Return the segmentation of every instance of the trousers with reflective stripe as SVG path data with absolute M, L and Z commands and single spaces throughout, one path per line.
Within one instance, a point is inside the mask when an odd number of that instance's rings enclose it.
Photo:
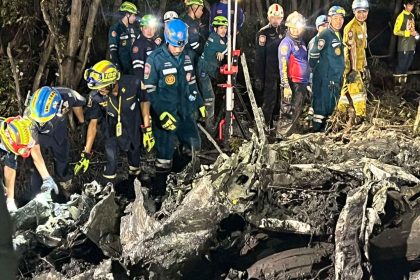
M 366 117 L 366 90 L 360 74 L 357 74 L 356 81 L 353 83 L 349 83 L 345 82 L 341 90 L 341 94 L 340 99 L 338 103 L 337 108 L 340 112 L 346 112 L 349 106 L 353 106 L 354 110 L 355 110 L 356 116 L 362 117 Z M 351 100 L 348 100 L 350 96 Z M 346 79 L 343 80 L 346 81 Z

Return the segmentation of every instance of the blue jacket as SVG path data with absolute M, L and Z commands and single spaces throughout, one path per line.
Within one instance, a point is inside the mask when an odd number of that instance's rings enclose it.
M 144 82 L 151 102 L 152 112 L 159 116 L 164 112 L 168 112 L 174 116 L 177 120 L 184 120 L 191 117 L 203 103 L 196 81 L 195 72 L 189 51 L 185 49 L 178 57 L 174 57 L 169 51 L 166 44 L 164 44 L 150 54 L 146 61 L 144 73 Z
M 279 46 L 278 53 L 279 67 L 282 86 L 290 86 L 289 81 L 296 83 L 308 84 L 309 80 L 309 74 L 308 55 L 306 47 L 302 39 L 295 39 L 291 37 L 289 33 L 287 33 L 285 38 L 281 42 Z

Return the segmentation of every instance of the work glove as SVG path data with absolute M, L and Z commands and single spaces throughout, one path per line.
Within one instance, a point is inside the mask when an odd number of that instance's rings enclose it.
M 48 202 L 52 201 L 51 196 L 51 191 L 54 191 L 55 194 L 58 194 L 59 192 L 57 185 L 51 176 L 47 176 L 49 177 L 44 178 L 40 190 L 41 188 L 41 193 L 39 193 L 35 198 L 41 202 Z
M 150 152 L 154 146 L 155 144 L 155 140 L 153 134 L 152 129 L 150 126 L 146 127 L 142 126 L 143 138 L 143 145 L 147 152 Z
M 255 88 L 257 91 L 262 91 L 263 89 L 263 85 L 264 87 L 262 80 L 258 79 L 256 79 L 254 84 Z
M 289 85 L 288 87 L 284 87 L 283 90 L 283 102 L 286 103 L 291 103 L 292 97 L 292 91 Z
M 176 129 L 176 120 L 174 116 L 168 112 L 164 112 L 160 115 L 159 119 L 161 122 L 162 128 L 169 131 L 172 131 Z
M 357 71 L 353 70 L 351 70 L 349 74 L 347 76 L 347 83 L 354 83 L 356 82 L 357 74 L 358 74 Z
M 83 171 L 84 174 L 87 170 L 89 166 L 91 155 L 92 157 L 92 153 L 88 153 L 84 151 L 81 154 L 81 159 L 76 164 L 74 168 L 74 175 L 77 175 L 82 169 Z

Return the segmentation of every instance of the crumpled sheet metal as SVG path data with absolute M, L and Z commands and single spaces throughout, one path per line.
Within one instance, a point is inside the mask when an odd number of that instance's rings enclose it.
M 186 262 L 197 257 L 201 251 L 205 249 L 209 240 L 215 233 L 217 229 L 217 225 L 228 213 L 226 208 L 215 200 L 215 191 L 208 175 L 200 180 L 194 188 L 187 195 L 182 203 L 171 216 L 155 229 L 137 236 L 141 241 L 131 239 L 134 245 L 127 248 L 127 239 L 124 239 L 124 249 L 122 257 L 132 263 L 137 263 L 141 261 L 146 265 L 150 265 L 155 273 L 159 273 L 160 277 L 174 277 Z M 121 223 L 121 229 L 126 229 L 132 227 L 126 225 L 127 219 Z M 137 221 L 144 223 L 144 216 L 142 217 L 136 217 Z M 139 214 L 141 211 L 134 210 Z M 136 215 L 135 211 L 131 215 Z M 129 252 L 125 249 L 130 248 Z
M 291 249 L 271 255 L 258 261 L 247 269 L 247 279 L 262 279 L 260 280 L 269 279 L 278 280 L 301 279 L 310 276 L 314 272 L 313 270 L 316 265 L 326 261 L 333 251 L 334 247 L 332 244 L 324 243 L 313 248 L 301 248 Z
M 43 224 L 47 221 L 50 216 L 52 212 L 52 203 L 44 201 L 41 201 L 35 198 L 28 203 L 24 206 L 18 209 L 12 216 L 12 220 L 15 227 L 17 231 L 21 230 L 25 230 L 34 229 L 39 225 Z
M 82 227 L 82 231 L 95 243 L 101 248 L 105 255 L 115 257 L 120 255 L 122 250 L 119 237 L 119 208 L 115 201 L 115 191 L 113 190 L 105 189 L 104 192 L 110 192 L 104 196 L 103 199 L 96 204 L 91 211 L 89 219 L 86 224 Z
M 365 177 L 367 181 L 364 185 L 352 190 L 348 193 L 346 203 L 340 214 L 336 227 L 335 236 L 336 249 L 335 252 L 335 272 L 336 280 L 345 279 L 363 279 L 363 266 L 367 267 L 368 274 L 369 272 L 369 263 L 364 263 L 364 259 L 369 260 L 369 240 L 373 231 L 375 226 L 382 224 L 379 215 L 384 213 L 384 209 L 387 199 L 387 192 L 391 190 L 394 191 L 400 191 L 394 181 L 416 182 L 416 178 L 399 167 L 381 163 L 380 161 L 369 159 L 362 159 L 365 163 L 364 170 Z M 372 195 L 372 204 L 368 205 L 368 201 Z M 363 243 L 363 248 L 359 245 Z

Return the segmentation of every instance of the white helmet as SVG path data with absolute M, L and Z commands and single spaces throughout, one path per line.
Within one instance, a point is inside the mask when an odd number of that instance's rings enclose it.
M 352 10 L 354 10 L 352 11 L 361 9 L 365 10 L 369 10 L 369 4 L 367 0 L 354 0 L 352 4 Z
M 163 19 L 163 20 L 165 23 L 171 20 L 178 18 L 178 14 L 174 11 L 168 11 L 164 14 Z
M 282 6 L 278 4 L 273 4 L 269 7 L 268 12 L 268 17 L 274 16 L 279 17 L 284 17 L 284 12 Z
M 285 24 L 287 27 L 296 28 L 301 28 L 305 27 L 306 23 L 306 21 L 302 14 L 301 14 L 296 11 L 295 11 L 289 15 L 286 20 Z

